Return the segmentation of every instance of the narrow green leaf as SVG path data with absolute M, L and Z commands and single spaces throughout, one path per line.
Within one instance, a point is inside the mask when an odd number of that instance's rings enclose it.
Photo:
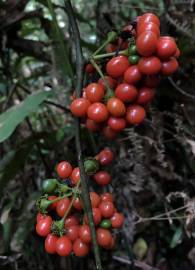
M 68 49 L 64 40 L 63 34 L 62 31 L 59 26 L 57 21 L 55 12 L 51 0 L 47 0 L 47 5 L 50 13 L 52 17 L 51 25 L 52 31 L 51 35 L 55 45 L 54 46 L 56 47 L 54 51 L 56 57 L 57 63 L 62 72 L 63 77 L 66 74 L 73 78 L 73 71 L 71 63 L 70 64 Z
M 49 97 L 50 93 L 51 92 L 42 91 L 38 91 L 34 94 L 32 94 L 28 96 L 25 100 L 18 105 L 16 105 L 0 115 L 0 142 L 2 142 L 8 138 L 14 131 L 18 124 L 20 124 L 28 115 L 34 111 L 36 111 L 38 107 L 45 99 Z
M 178 227 L 175 231 L 172 238 L 170 245 L 170 248 L 174 248 L 179 244 L 182 242 L 182 237 L 183 231 L 182 227 Z

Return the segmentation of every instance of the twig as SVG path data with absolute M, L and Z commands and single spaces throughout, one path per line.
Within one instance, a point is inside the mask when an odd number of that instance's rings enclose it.
M 102 268 L 100 256 L 99 249 L 96 238 L 96 233 L 95 226 L 93 221 L 93 217 L 90 199 L 87 181 L 86 180 L 86 176 L 83 163 L 81 143 L 81 136 L 80 121 L 77 117 L 75 120 L 75 136 L 77 153 L 78 159 L 78 163 L 80 171 L 81 184 L 82 190 L 82 194 L 84 205 L 89 222 L 91 234 L 92 234 L 92 239 L 95 258 L 96 263 L 96 267 L 98 270 L 102 270 Z M 76 53 L 76 93 L 77 97 L 81 97 L 81 91 L 83 84 L 83 74 L 84 60 L 81 46 L 80 41 L 80 35 L 78 27 L 75 18 L 73 9 L 70 0 L 66 0 L 68 1 L 65 1 L 65 6 L 69 19 L 72 30 L 73 36 L 75 41 Z
M 195 100 L 195 95 L 192 95 L 186 92 L 175 83 L 172 78 L 169 77 L 168 79 L 172 86 L 179 92 L 183 95 L 185 95 L 185 96 L 194 100 Z
M 149 265 L 144 262 L 138 261 L 139 260 L 135 260 L 133 261 L 135 266 L 141 269 L 146 270 L 159 270 L 158 268 L 154 267 L 153 267 Z M 131 265 L 132 265 L 132 262 L 130 261 L 126 258 L 124 257 L 114 256 L 112 257 L 113 259 L 126 264 Z

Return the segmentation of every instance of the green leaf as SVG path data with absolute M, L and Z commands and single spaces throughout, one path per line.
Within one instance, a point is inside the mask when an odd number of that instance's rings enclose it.
M 170 243 L 170 248 L 174 248 L 179 244 L 182 242 L 182 237 L 183 231 L 182 227 L 178 227 L 175 231 L 173 235 L 172 239 Z
M 19 124 L 31 113 L 37 110 L 38 106 L 46 99 L 50 96 L 50 92 L 43 91 L 39 91 L 34 94 L 29 95 L 25 100 L 18 105 L 16 105 L 0 115 L 0 142 L 2 142 L 8 138 L 14 131 L 18 124 Z
M 54 50 L 55 55 L 56 57 L 57 63 L 60 69 L 61 69 L 62 75 L 66 74 L 73 78 L 73 73 L 72 66 L 69 59 L 68 49 L 64 40 L 64 36 L 58 24 L 52 2 L 49 0 L 47 0 L 47 5 L 50 13 L 52 17 L 51 26 L 52 31 L 51 32 L 51 36 L 54 41 L 54 43 L 56 47 Z

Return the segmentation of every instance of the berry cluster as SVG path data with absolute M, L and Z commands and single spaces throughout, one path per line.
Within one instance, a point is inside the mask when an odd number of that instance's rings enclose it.
M 96 71 L 100 74 L 100 79 L 87 85 L 83 90 L 81 99 L 74 97 L 70 107 L 71 111 L 74 116 L 82 118 L 87 128 L 92 131 L 100 131 L 108 138 L 112 139 L 127 126 L 131 126 L 139 124 L 143 122 L 146 116 L 147 105 L 151 102 L 155 95 L 155 89 L 163 77 L 173 74 L 179 67 L 177 59 L 180 53 L 175 41 L 172 37 L 166 36 L 160 36 L 160 22 L 158 17 L 151 13 L 145 13 L 144 15 L 137 17 L 136 22 L 126 26 L 121 33 L 112 36 L 112 40 L 109 35 L 108 41 L 112 41 L 107 45 L 106 49 L 107 53 L 98 55 L 95 52 L 91 59 L 91 64 L 86 65 L 86 72 L 93 75 Z
M 37 201 L 37 206 L 39 210 L 37 216 L 36 231 L 39 236 L 45 237 L 45 249 L 48 254 L 57 254 L 61 256 L 67 256 L 73 253 L 77 256 L 82 257 L 87 255 L 90 250 L 92 239 L 87 216 L 84 212 L 83 202 L 81 194 L 79 167 L 73 169 L 70 163 L 66 161 L 63 161 L 58 164 L 56 169 L 60 180 L 54 179 L 48 179 L 43 181 L 42 187 L 44 195 Z M 111 229 L 121 228 L 124 220 L 124 216 L 116 210 L 114 203 L 113 197 L 111 193 L 104 193 L 100 195 L 93 191 L 89 192 L 94 223 L 96 227 L 96 236 L 98 245 L 103 248 L 108 249 L 113 249 L 115 244 L 115 239 L 111 232 Z M 109 149 L 104 149 L 94 158 L 85 159 L 84 166 L 86 173 L 92 176 L 96 182 L 100 185 L 108 184 L 111 180 L 110 175 L 105 171 L 97 171 L 99 167 L 97 164 L 101 166 L 108 165 L 111 163 L 114 157 L 113 152 Z

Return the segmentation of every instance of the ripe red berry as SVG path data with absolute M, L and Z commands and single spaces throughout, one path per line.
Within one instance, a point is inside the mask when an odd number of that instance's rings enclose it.
M 114 228 L 118 228 L 122 227 L 124 221 L 124 217 L 123 214 L 116 212 L 116 214 L 115 212 L 111 218 L 112 227 Z
M 132 105 L 128 107 L 126 115 L 126 119 L 128 123 L 132 125 L 139 124 L 145 119 L 146 113 L 144 108 L 139 105 Z
M 90 243 L 92 239 L 91 236 L 90 227 L 87 225 L 81 225 L 79 228 L 79 238 L 85 243 Z
M 148 75 L 151 75 L 159 73 L 161 70 L 162 65 L 160 60 L 158 60 L 160 59 L 154 56 L 149 57 L 141 58 L 138 64 L 138 67 L 141 73 Z
M 137 96 L 138 92 L 136 88 L 132 85 L 126 83 L 122 83 L 120 84 L 119 84 L 115 90 L 115 93 L 116 97 L 120 99 L 121 101 L 126 102 L 131 102 L 135 100 Z
M 101 212 L 99 208 L 92 208 L 92 212 L 93 216 L 94 224 L 97 225 L 100 223 L 102 216 Z M 85 214 L 84 219 L 85 223 L 89 224 L 88 223 L 88 219 L 86 215 Z
M 83 207 L 83 205 L 80 198 L 78 197 L 74 200 L 73 204 L 74 208 L 79 211 L 82 211 Z
M 161 79 L 159 75 L 147 75 L 144 79 L 143 84 L 148 87 L 153 88 L 157 87 L 159 84 Z
M 140 55 L 147 57 L 147 56 L 151 56 L 156 51 L 157 45 L 158 40 L 156 34 L 150 31 L 145 31 L 140 34 L 137 39 L 136 42 L 137 51 L 138 51 Z
M 63 179 L 67 178 L 71 175 L 72 171 L 72 167 L 70 163 L 66 161 L 63 161 L 58 164 L 56 169 L 57 171 L 58 176 Z
M 95 71 L 95 69 L 92 64 L 88 63 L 85 68 L 85 72 L 89 74 L 96 72 Z
M 141 80 L 142 75 L 137 65 L 132 65 L 134 66 L 130 66 L 125 72 L 124 75 L 124 79 L 127 83 L 132 84 L 134 84 Z
M 44 237 L 48 235 L 51 231 L 52 218 L 50 216 L 46 216 L 42 219 L 40 219 L 36 225 L 36 231 L 38 235 Z
M 177 50 L 177 46 L 173 38 L 165 36 L 166 37 L 160 37 L 157 43 L 157 53 L 158 57 L 162 59 L 166 59 L 172 56 L 174 56 L 174 54 L 175 54 Z
M 82 97 L 83 98 L 78 98 L 73 100 L 71 104 L 70 109 L 73 115 L 77 117 L 84 117 L 86 115 L 88 108 L 90 105 L 89 99 L 88 101 L 87 99 Z
M 56 243 L 56 251 L 58 255 L 63 256 L 69 256 L 72 250 L 72 244 L 70 240 L 67 236 L 64 235 L 64 236 L 59 237 Z
M 118 78 L 121 77 L 129 66 L 129 62 L 127 57 L 125 56 L 116 56 L 107 62 L 106 69 L 107 74 L 114 78 Z
M 55 210 L 57 206 L 57 202 L 52 203 L 49 207 L 49 210 Z M 57 196 L 48 196 L 48 200 L 52 201 L 53 200 L 57 199 Z
M 102 201 L 99 206 L 99 208 L 103 217 L 106 218 L 111 218 L 113 216 L 114 212 L 114 206 L 112 202 L 108 201 Z
M 79 167 L 77 167 L 73 169 L 71 174 L 70 177 L 71 181 L 73 185 L 76 185 L 80 179 L 80 171 Z
M 114 155 L 112 151 L 108 148 L 107 148 L 103 150 L 98 154 L 98 159 L 101 165 L 108 165 L 113 161 L 114 157 Z
M 108 120 L 108 124 L 110 127 L 111 128 L 116 131 L 118 132 L 123 130 L 126 126 L 126 122 L 124 118 L 110 117 Z
M 74 241 L 78 238 L 79 234 L 79 226 L 77 225 L 73 225 L 69 227 L 68 227 L 66 232 L 66 236 L 72 241 Z
M 105 121 L 108 117 L 108 111 L 105 105 L 99 102 L 96 102 L 89 106 L 87 113 L 89 118 L 90 119 L 96 122 L 101 122 Z
M 124 104 L 120 99 L 116 98 L 112 97 L 114 98 L 110 98 L 107 103 L 107 108 L 110 114 L 116 117 L 120 117 L 124 115 L 126 111 L 126 109 Z
M 137 98 L 136 103 L 140 105 L 145 105 L 152 101 L 155 95 L 155 90 L 151 88 L 146 87 L 142 87 L 139 91 L 138 93 L 138 97 Z
M 179 66 L 178 61 L 174 58 L 173 57 L 168 60 L 163 62 L 162 63 L 162 74 L 168 76 L 172 74 L 177 71 L 177 70 Z
M 59 201 L 57 203 L 56 211 L 59 217 L 63 217 L 67 210 L 68 210 L 70 203 L 70 202 L 69 198 L 64 198 Z
M 137 30 L 137 34 L 138 36 L 142 33 L 146 31 L 150 31 L 153 32 L 158 38 L 160 35 L 160 30 L 158 26 L 153 22 L 146 22 L 148 23 L 143 23 L 139 25 L 138 24 Z
M 64 226 L 66 227 L 64 228 L 68 228 L 74 225 L 75 227 L 75 225 L 79 225 L 79 221 L 77 217 L 73 215 L 72 216 L 68 216 L 65 220 Z
M 143 23 L 147 23 L 151 22 L 155 23 L 159 28 L 160 24 L 160 20 L 159 19 L 155 14 L 151 13 L 146 13 L 141 16 L 140 17 L 138 21 L 138 25 L 141 25 Z
M 113 197 L 111 193 L 103 193 L 101 196 L 101 201 L 108 201 L 113 202 Z
M 98 172 L 94 175 L 94 179 L 98 185 L 104 186 L 105 185 L 109 184 L 111 181 L 111 176 L 108 172 L 104 171 L 100 171 Z
M 90 199 L 92 207 L 94 208 L 98 207 L 99 204 L 101 200 L 99 195 L 95 192 L 90 192 L 89 195 L 90 195 Z
M 96 83 L 92 83 L 88 85 L 85 90 L 86 94 L 88 100 L 93 103 L 101 101 L 103 98 L 105 93 L 104 88 L 105 87 L 100 84 Z
M 103 247 L 108 246 L 111 244 L 112 240 L 112 236 L 109 230 L 101 228 L 98 228 L 96 232 L 97 234 L 97 241 L 99 245 Z
M 114 88 L 117 84 L 117 81 L 111 77 L 109 76 L 104 76 L 104 81 L 101 77 L 98 81 L 98 83 L 105 87 L 106 88 L 105 80 L 106 80 L 110 88 Z
M 44 247 L 45 245 L 45 251 L 50 254 L 55 254 L 56 252 L 56 243 L 58 239 L 58 237 L 57 236 L 52 234 L 48 234 L 45 240 Z
M 73 244 L 73 251 L 75 255 L 79 257 L 83 257 L 87 255 L 89 252 L 89 246 L 80 239 L 78 237 L 78 240 L 77 238 Z

